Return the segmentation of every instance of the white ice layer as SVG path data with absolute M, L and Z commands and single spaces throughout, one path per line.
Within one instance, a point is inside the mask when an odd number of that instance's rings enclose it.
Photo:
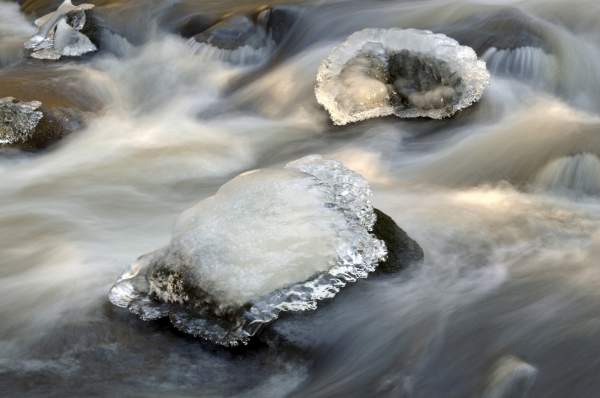
M 56 11 L 50 13 L 36 20 L 35 24 L 38 28 L 37 33 L 25 43 L 25 48 L 31 50 L 31 57 L 41 59 L 57 60 L 64 56 L 80 56 L 90 52 L 96 51 L 97 47 L 91 42 L 89 38 L 79 31 L 86 25 L 86 20 L 85 11 L 95 8 L 93 4 L 87 4 L 73 5 L 71 0 L 65 0 Z
M 412 29 L 365 29 L 352 34 L 323 61 L 318 71 L 315 90 L 317 101 L 326 108 L 335 124 L 341 125 L 366 119 L 394 115 L 404 118 L 425 117 L 437 119 L 448 117 L 478 101 L 489 83 L 489 75 L 484 62 L 478 59 L 474 50 L 469 47 L 461 46 L 457 41 L 442 34 L 435 34 L 429 31 Z M 408 95 L 411 106 L 400 106 L 393 101 L 395 77 L 390 77 L 388 68 L 391 57 L 403 51 L 412 56 L 432 59 L 448 68 L 453 78 L 460 82 L 460 87 L 451 87 L 443 85 L 421 92 L 417 91 Z M 412 79 L 419 76 L 408 76 Z M 453 100 L 447 101 L 450 96 Z
M 111 289 L 110 300 L 116 305 L 128 308 L 146 320 L 169 316 L 174 325 L 184 331 L 228 346 L 244 342 L 262 325 L 276 319 L 281 311 L 301 311 L 315 309 L 319 300 L 333 297 L 346 283 L 367 277 L 387 255 L 385 244 L 370 234 L 376 219 L 371 202 L 371 190 L 365 180 L 336 161 L 325 160 L 318 156 L 310 156 L 291 163 L 282 169 L 265 169 L 242 174 L 221 187 L 216 194 L 183 213 L 178 219 L 173 237 L 168 247 L 141 258 Z M 201 307 L 208 301 L 217 306 L 213 313 L 236 313 L 235 321 L 219 322 L 206 315 Z M 206 293 L 209 299 L 198 303 L 183 286 L 177 275 L 185 275 L 185 283 Z M 157 264 L 168 270 L 169 276 L 158 280 L 147 276 Z

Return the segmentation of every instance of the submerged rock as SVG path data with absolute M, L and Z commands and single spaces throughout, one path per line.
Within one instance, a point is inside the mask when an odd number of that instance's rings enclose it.
M 37 33 L 24 44 L 25 48 L 31 51 L 30 56 L 33 58 L 51 60 L 57 60 L 64 56 L 74 57 L 83 55 L 90 52 L 97 51 L 97 48 L 88 37 L 81 32 L 86 25 L 87 20 L 86 11 L 94 8 L 94 4 L 87 4 L 73 5 L 71 0 L 65 0 L 56 10 L 36 20 L 35 24 L 38 28 Z
M 387 251 L 387 258 L 379 264 L 378 270 L 384 272 L 396 272 L 405 268 L 412 264 L 421 261 L 424 257 L 424 253 L 419 244 L 415 241 L 393 221 L 393 219 L 378 209 L 374 209 L 377 219 L 373 229 L 373 234 L 386 243 Z
M 334 297 L 346 284 L 368 276 L 387 256 L 386 244 L 372 233 L 377 217 L 371 203 L 371 190 L 364 179 L 338 162 L 311 156 L 288 164 L 285 168 L 258 170 L 240 175 L 220 188 L 216 194 L 183 213 L 178 220 L 172 240 L 168 246 L 139 258 L 128 272 L 121 277 L 111 290 L 109 297 L 113 304 L 126 308 L 146 321 L 168 317 L 177 329 L 222 345 L 231 346 L 246 342 L 261 329 L 276 319 L 282 311 L 304 311 L 316 309 L 318 301 Z
M 12 148 L 27 151 L 39 151 L 47 148 L 72 132 L 81 128 L 83 124 L 83 119 L 80 113 L 72 109 L 62 108 L 45 108 L 40 101 L 22 102 L 10 97 L 0 99 L 0 148 Z
M 534 382 L 538 372 L 536 368 L 516 357 L 508 356 L 500 359 L 494 366 L 491 372 L 487 386 L 482 394 L 482 398 L 526 398 Z
M 448 117 L 478 101 L 489 83 L 489 75 L 484 62 L 479 60 L 473 50 L 444 35 L 415 29 L 366 29 L 353 34 L 342 44 L 335 48 L 319 68 L 315 90 L 317 101 L 329 112 L 334 124 L 341 125 L 366 119 L 394 115 L 404 118 L 425 117 L 440 119 Z
M 253 14 L 232 16 L 191 37 L 188 43 L 196 53 L 200 53 L 209 56 L 214 59 L 220 59 L 234 64 L 249 65 L 257 64 L 267 61 L 278 45 L 282 43 L 298 19 L 301 12 L 297 7 L 274 6 Z

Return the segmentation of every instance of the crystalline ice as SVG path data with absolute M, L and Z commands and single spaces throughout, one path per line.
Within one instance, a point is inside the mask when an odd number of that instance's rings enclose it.
M 484 62 L 479 60 L 473 49 L 467 47 L 444 35 L 416 29 L 366 29 L 350 35 L 346 41 L 334 49 L 322 63 L 318 72 L 315 90 L 317 101 L 326 108 L 335 124 L 342 125 L 370 118 L 394 115 L 405 118 L 426 117 L 437 119 L 448 117 L 478 101 L 489 83 L 489 75 Z
M 35 23 L 38 28 L 37 33 L 25 43 L 25 48 L 31 50 L 31 55 L 33 58 L 55 60 L 59 59 L 63 56 L 79 56 L 91 52 L 96 51 L 97 47 L 91 42 L 89 38 L 80 32 L 85 25 L 86 21 L 85 11 L 94 8 L 94 4 L 82 4 L 76 6 L 72 4 L 71 0 L 65 0 L 57 10 L 42 17 L 36 20 Z
M 109 296 L 112 304 L 127 308 L 145 320 L 169 316 L 174 326 L 186 332 L 223 345 L 234 345 L 245 342 L 263 325 L 276 319 L 281 311 L 302 311 L 316 309 L 318 301 L 332 297 L 348 283 L 367 276 L 387 255 L 385 244 L 370 234 L 376 218 L 371 202 L 371 191 L 366 181 L 359 175 L 345 168 L 341 163 L 312 156 L 291 163 L 282 169 L 265 169 L 243 174 L 222 186 L 216 194 L 183 213 L 178 220 L 171 243 L 165 248 L 141 257 L 128 272 L 113 287 Z
M 11 97 L 0 98 L 0 144 L 13 144 L 26 142 L 32 135 L 37 125 L 43 117 L 43 112 L 36 110 L 41 106 L 41 102 L 36 101 L 28 102 L 20 102 Z

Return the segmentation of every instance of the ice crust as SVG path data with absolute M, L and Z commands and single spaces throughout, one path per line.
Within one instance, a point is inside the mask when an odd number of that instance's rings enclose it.
M 340 162 L 310 156 L 288 164 L 284 169 L 264 169 L 242 174 L 221 187 L 215 195 L 202 201 L 182 214 L 177 221 L 173 237 L 167 247 L 141 257 L 119 280 L 112 288 L 109 297 L 113 304 L 126 308 L 146 320 L 169 317 L 174 326 L 187 333 L 227 346 L 244 343 L 264 325 L 274 321 L 282 311 L 299 311 L 314 310 L 320 300 L 334 297 L 346 284 L 368 276 L 387 255 L 386 245 L 371 234 L 376 218 L 371 202 L 372 194 L 367 182 L 359 175 L 345 168 Z
M 37 109 L 42 105 L 40 101 L 24 102 L 20 102 L 11 97 L 0 98 L 0 144 L 10 144 L 23 143 L 29 140 L 38 124 L 43 117 L 43 113 Z
M 317 101 L 328 111 L 334 124 L 342 125 L 367 119 L 392 115 L 404 118 L 425 117 L 440 119 L 448 117 L 478 101 L 489 83 L 490 76 L 483 61 L 479 60 L 474 50 L 469 47 L 461 46 L 457 41 L 442 34 L 437 34 L 424 30 L 394 29 L 365 29 L 352 34 L 340 45 L 335 48 L 319 67 L 315 89 Z
M 71 0 L 65 0 L 56 11 L 50 13 L 36 20 L 35 24 L 38 28 L 37 33 L 24 44 L 25 48 L 31 50 L 30 57 L 38 59 L 57 60 L 64 56 L 74 57 L 83 55 L 90 52 L 97 51 L 97 47 L 91 42 L 89 38 L 80 32 L 84 27 L 86 23 L 86 11 L 94 8 L 94 4 L 87 4 L 73 5 Z

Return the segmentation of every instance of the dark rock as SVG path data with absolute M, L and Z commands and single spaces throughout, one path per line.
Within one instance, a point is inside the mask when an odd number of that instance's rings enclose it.
M 426 108 L 442 108 L 456 104 L 462 95 L 462 80 L 449 66 L 445 61 L 421 54 L 411 52 L 406 49 L 389 57 L 389 78 L 395 89 L 391 102 L 396 106 Z M 439 99 L 440 101 L 431 101 L 429 97 Z
M 236 15 L 225 19 L 200 33 L 193 36 L 196 41 L 210 44 L 221 49 L 232 50 L 246 45 L 256 48 L 268 46 L 270 41 L 277 45 L 283 42 L 300 17 L 302 9 L 298 7 L 282 6 L 274 6 L 257 12 L 244 15 Z M 210 20 L 206 17 L 198 15 L 192 18 L 180 28 L 181 34 L 185 37 L 203 24 Z
M 396 272 L 403 269 L 416 262 L 420 261 L 424 258 L 424 254 L 423 250 L 418 243 L 408 236 L 389 216 L 375 208 L 377 219 L 373 232 L 377 237 L 385 242 L 388 250 L 388 256 L 387 260 L 379 265 L 378 270 L 385 273 L 392 272 Z
M 276 44 L 280 44 L 288 37 L 290 33 L 301 18 L 303 12 L 303 8 L 296 6 L 274 6 L 266 10 L 262 11 L 262 18 L 259 13 L 259 20 L 262 20 L 269 34 Z

